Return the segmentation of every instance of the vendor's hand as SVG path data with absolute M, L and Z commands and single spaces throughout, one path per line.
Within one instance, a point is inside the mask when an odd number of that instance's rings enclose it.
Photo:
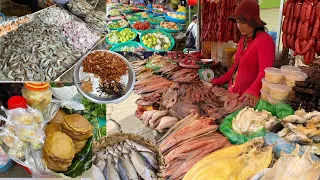
M 240 100 L 241 100 L 246 104 L 252 107 L 255 107 L 258 101 L 258 98 L 255 96 L 251 94 L 247 93 L 243 94 L 240 98 Z

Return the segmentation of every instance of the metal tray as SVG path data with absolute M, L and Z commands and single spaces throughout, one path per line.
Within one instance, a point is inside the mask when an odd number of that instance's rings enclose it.
M 129 97 L 133 90 L 136 79 L 135 78 L 135 73 L 129 61 L 121 55 L 117 53 L 107 50 L 96 50 L 88 53 L 79 60 L 75 67 L 74 72 L 74 78 L 75 84 L 79 92 L 86 98 L 92 101 L 93 102 L 100 104 L 104 104 L 119 103 L 126 99 L 128 97 Z M 102 51 L 117 55 L 119 57 L 125 62 L 128 68 L 128 75 L 122 77 L 122 82 L 125 82 L 125 92 L 123 96 L 119 97 L 110 97 L 112 98 L 106 97 L 101 97 L 92 93 L 85 92 L 82 88 L 81 84 L 79 82 L 85 78 L 85 77 L 92 76 L 92 74 L 85 73 L 82 71 L 83 67 L 82 68 L 82 63 L 86 56 L 91 53 L 98 51 Z M 93 86 L 98 86 L 96 85 L 100 82 L 98 80 L 94 80 Z

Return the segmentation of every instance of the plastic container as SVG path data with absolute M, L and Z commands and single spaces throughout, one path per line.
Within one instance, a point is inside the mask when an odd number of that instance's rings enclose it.
M 298 81 L 305 81 L 308 77 L 308 75 L 306 73 L 297 71 L 296 72 L 284 73 L 285 75 L 285 84 L 290 87 L 294 87 L 295 86 L 295 82 Z
M 7 103 L 8 107 L 8 109 L 23 108 L 27 108 L 27 102 L 25 98 L 21 96 L 12 96 L 8 101 Z
M 261 98 L 262 100 L 266 100 L 267 102 L 269 95 L 269 93 L 267 93 L 262 90 L 260 90 L 261 94 Z
M 136 39 L 138 35 L 137 31 L 133 30 L 135 29 L 129 29 L 131 30 L 135 33 L 134 34 L 133 38 L 132 38 L 129 40 L 125 42 L 123 42 L 123 43 L 130 42 Z M 111 45 L 115 45 L 122 44 L 122 43 L 116 43 L 110 42 L 108 37 L 107 36 L 106 41 L 107 43 Z M 124 30 L 126 29 L 121 29 L 123 30 L 118 30 L 116 31 L 120 32 Z
M 160 23 L 165 21 L 163 18 L 159 17 L 150 17 L 148 20 L 149 23 L 153 25 L 159 25 Z M 156 20 L 158 22 L 150 21 L 152 20 Z
M 270 93 L 270 88 L 269 87 L 272 83 L 267 82 L 264 77 L 262 80 L 262 88 L 261 88 L 264 92 L 269 93 Z
M 137 42 L 125 42 L 127 43 L 123 43 L 115 46 L 110 49 L 110 51 L 118 52 L 122 52 L 122 48 L 126 47 L 125 46 L 137 48 L 141 47 L 142 49 L 142 44 Z
M 161 26 L 159 26 L 159 29 L 166 32 L 171 33 L 176 33 L 182 30 L 182 26 L 178 24 L 177 25 L 179 29 L 177 30 L 165 28 Z
M 265 80 L 270 83 L 276 84 L 280 84 L 282 83 L 284 79 L 284 75 L 281 70 L 277 68 L 270 67 L 265 69 Z
M 146 31 L 140 35 L 140 41 L 144 48 L 150 51 L 159 52 L 165 52 L 169 51 L 174 48 L 175 43 L 174 39 L 171 34 L 161 31 L 157 30 L 148 30 Z M 165 50 L 156 50 L 152 48 L 147 47 L 143 42 L 142 37 L 150 33 L 158 33 L 156 32 L 160 32 L 168 37 L 169 37 L 169 38 L 171 42 L 171 47 L 170 45 L 169 49 Z
M 280 101 L 286 100 L 291 90 L 291 88 L 285 85 L 277 84 L 273 84 L 269 86 L 270 90 L 270 97 L 275 100 Z
M 275 104 L 279 102 L 284 102 L 282 101 L 275 100 L 270 96 L 268 96 L 267 101 L 272 104 Z
M 237 50 L 236 48 L 226 48 L 225 51 L 225 65 L 229 68 L 232 66 L 233 62 L 233 57 Z
M 23 96 L 26 100 L 28 105 L 32 107 L 41 111 L 44 111 L 51 101 L 52 99 L 52 90 L 51 92 L 49 83 L 45 82 L 46 83 L 31 82 L 27 82 L 29 83 L 25 83 L 23 88 L 22 89 L 22 94 Z
M 280 70 L 281 68 L 281 70 L 284 74 L 287 73 L 301 72 L 301 69 L 295 66 L 287 65 L 283 65 L 285 66 L 281 66 Z

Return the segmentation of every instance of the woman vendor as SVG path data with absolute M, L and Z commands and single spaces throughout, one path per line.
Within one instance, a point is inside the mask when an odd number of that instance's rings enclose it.
M 255 106 L 260 96 L 260 90 L 262 86 L 261 80 L 264 78 L 265 74 L 264 69 L 273 66 L 275 55 L 275 45 L 271 36 L 265 32 L 265 25 L 267 24 L 260 19 L 260 11 L 259 4 L 254 0 L 243 0 L 239 5 L 233 15 L 229 17 L 229 20 L 237 23 L 237 26 L 242 35 L 242 36 L 238 44 L 238 48 L 234 58 L 235 60 L 233 65 L 226 74 L 219 78 L 215 78 L 211 81 L 213 85 L 222 85 L 228 82 L 228 90 L 234 93 L 238 93 L 241 97 L 240 99 L 250 106 Z

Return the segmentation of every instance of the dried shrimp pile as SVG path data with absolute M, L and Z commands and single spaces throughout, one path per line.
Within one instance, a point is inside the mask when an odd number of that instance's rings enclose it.
M 75 21 L 71 21 L 63 25 L 63 34 L 67 36 L 67 38 L 68 42 L 84 52 L 85 52 L 93 47 L 100 38 L 95 34 L 88 29 L 84 23 L 79 22 Z
M 97 51 L 88 55 L 83 62 L 82 67 L 83 65 L 83 71 L 89 73 L 99 76 L 102 81 L 112 82 L 113 81 L 117 82 L 121 80 L 121 76 L 125 75 L 127 71 L 127 67 L 124 61 L 119 57 L 118 56 L 111 53 L 105 52 Z
M 71 15 L 67 12 L 57 7 L 53 7 L 51 8 L 47 8 L 41 11 L 38 16 L 43 22 L 49 25 L 61 26 L 66 23 L 72 20 L 73 19 Z
M 60 27 L 47 25 L 39 22 L 31 22 L 31 23 L 22 25 L 15 31 L 11 31 L 0 39 L 0 44 L 4 44 L 0 48 L 0 69 L 3 69 L 0 73 L 0 80 L 9 80 L 22 81 L 26 80 L 33 81 L 46 81 L 53 80 L 58 75 L 63 72 L 73 64 L 82 56 L 81 52 L 77 50 L 72 46 L 65 42 L 65 38 Z
M 93 8 L 89 3 L 84 0 L 74 0 L 70 1 L 67 5 L 71 12 L 72 11 L 73 13 L 80 14 L 86 14 L 91 13 L 89 12 L 93 10 Z
M 106 28 L 106 19 L 105 15 L 106 16 L 105 12 L 99 11 L 95 11 L 91 13 L 86 16 L 85 21 L 86 22 L 89 24 L 95 29 L 103 33 L 105 33 L 107 29 Z

